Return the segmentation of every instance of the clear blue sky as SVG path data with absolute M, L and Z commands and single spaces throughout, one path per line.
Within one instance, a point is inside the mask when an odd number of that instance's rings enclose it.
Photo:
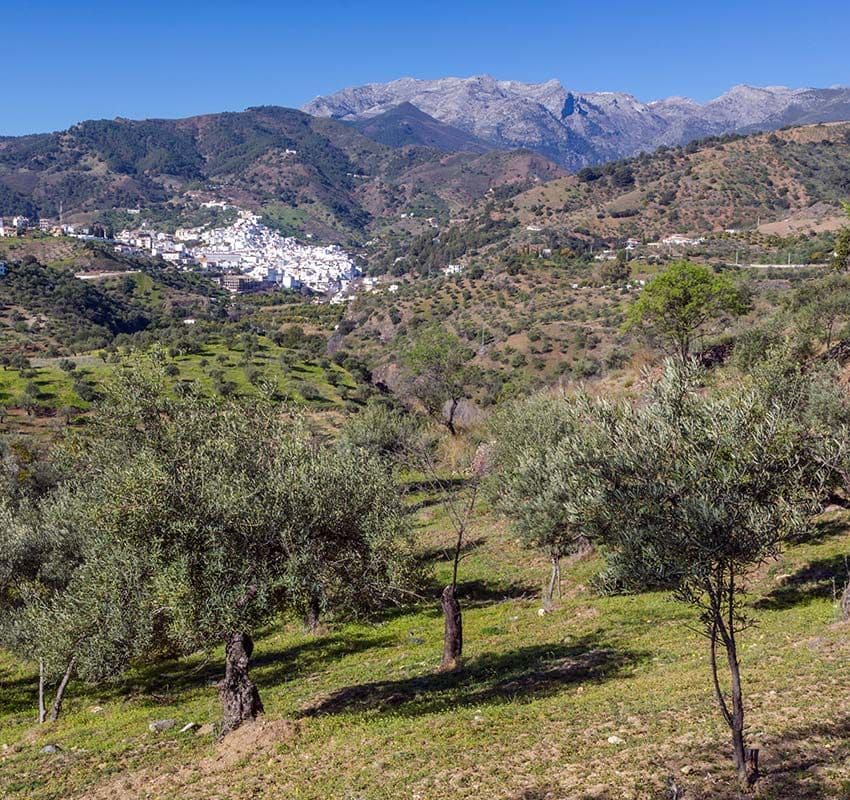
M 424 78 L 488 73 L 500 78 L 540 81 L 555 77 L 574 90 L 627 90 L 645 101 L 677 93 L 705 101 L 737 83 L 824 86 L 850 83 L 850 4 L 844 0 L 691 3 L 583 2 L 409 2 L 199 2 L 70 2 L 6 0 L 2 8 L 0 135 L 61 129 L 82 119 L 116 117 L 175 117 L 271 104 L 298 107 L 315 96 L 347 86 L 411 75 Z

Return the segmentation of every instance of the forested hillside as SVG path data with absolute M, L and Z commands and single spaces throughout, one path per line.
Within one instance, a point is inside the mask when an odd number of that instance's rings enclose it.
M 368 139 L 351 126 L 278 107 L 260 107 L 237 113 L 216 114 L 179 120 L 105 120 L 84 122 L 58 133 L 0 139 L 0 213 L 57 218 L 61 204 L 66 218 L 111 210 L 151 206 L 170 210 L 170 216 L 175 220 L 185 205 L 192 209 L 191 196 L 225 200 L 256 209 L 292 208 L 298 231 L 335 239 L 357 238 L 369 225 L 383 217 L 395 218 L 410 206 L 421 207 L 426 216 L 444 216 L 460 204 L 480 197 L 493 186 L 556 177 L 563 172 L 537 154 L 515 159 L 482 154 L 480 146 L 471 146 L 472 153 L 445 155 L 436 142 L 408 143 L 400 150 Z

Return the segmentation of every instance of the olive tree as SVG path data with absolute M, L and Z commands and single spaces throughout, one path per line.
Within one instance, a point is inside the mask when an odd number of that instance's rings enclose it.
M 597 491 L 599 467 L 604 460 L 607 437 L 598 425 L 600 408 L 582 394 L 571 396 L 540 395 L 511 403 L 497 414 L 491 426 L 492 449 L 488 489 L 496 507 L 512 521 L 514 530 L 530 545 L 543 551 L 550 558 L 552 569 L 543 600 L 551 603 L 556 588 L 560 597 L 560 560 L 590 541 L 594 532 L 592 518 L 587 512 L 592 494 Z
M 348 419 L 342 430 L 342 442 L 350 448 L 362 449 L 395 466 L 403 467 L 412 452 L 418 452 L 421 448 L 429 445 L 427 432 L 421 421 L 421 417 L 383 402 L 371 401 L 362 409 Z
M 74 666 L 84 678 L 116 676 L 134 660 L 225 645 L 225 675 L 219 686 L 225 733 L 264 711 L 259 692 L 248 674 L 255 630 L 284 607 L 300 608 L 311 590 L 339 607 L 362 608 L 395 596 L 407 572 L 406 522 L 393 481 L 383 466 L 364 455 L 329 451 L 316 445 L 297 421 L 284 417 L 270 403 L 214 400 L 191 394 L 178 397 L 169 394 L 162 364 L 144 361 L 118 370 L 91 425 L 67 447 L 66 524 L 74 532 L 88 531 L 92 545 L 74 576 L 69 590 L 28 608 L 31 630 L 44 630 L 51 619 L 68 621 L 55 626 L 54 650 L 75 659 Z M 110 623 L 93 631 L 86 622 L 99 614 Z
M 778 555 L 785 543 L 806 529 L 833 471 L 829 458 L 838 456 L 839 447 L 813 449 L 811 434 L 780 405 L 765 401 L 757 390 L 742 390 L 734 396 L 708 396 L 696 392 L 694 366 L 669 364 L 651 402 L 641 407 L 621 407 L 609 455 L 600 483 L 603 500 L 597 507 L 601 533 L 640 583 L 646 576 L 663 575 L 671 582 L 677 598 L 697 609 L 700 629 L 708 640 L 712 682 L 719 709 L 730 729 L 736 768 L 743 783 L 753 783 L 758 777 L 758 751 L 748 747 L 745 737 L 745 708 L 739 657 L 739 634 L 752 624 L 745 601 L 747 576 L 761 564 Z M 717 650 L 724 653 L 730 687 L 724 691 Z
M 836 270 L 843 272 L 850 270 L 850 227 L 845 227 L 837 234 L 833 259 L 833 265 Z M 844 203 L 844 211 L 850 216 L 850 203 Z
M 147 554 L 140 549 L 117 545 L 100 531 L 86 526 L 90 520 L 77 499 L 60 490 L 44 500 L 38 514 L 18 509 L 11 521 L 4 521 L 1 548 L 13 575 L 6 577 L 0 634 L 5 647 L 39 664 L 39 722 L 44 722 L 47 716 L 44 700 L 46 685 L 55 684 L 55 693 L 49 715 L 50 720 L 58 719 L 68 685 L 73 677 L 93 682 L 108 679 L 123 670 L 132 659 L 154 649 L 156 639 L 157 605 L 150 580 L 152 572 Z
M 671 264 L 661 273 L 649 281 L 639 297 L 628 309 L 624 326 L 626 330 L 634 330 L 672 351 L 684 362 L 689 358 L 694 342 L 728 320 L 744 313 L 749 309 L 749 296 L 728 276 L 717 274 L 706 266 L 685 261 L 679 261 Z
M 298 466 L 296 479 L 290 482 L 286 501 L 292 509 L 292 539 L 288 546 L 294 555 L 287 600 L 305 615 L 309 629 L 315 631 L 321 615 L 328 611 L 341 615 L 357 611 L 375 610 L 396 601 L 419 583 L 419 576 L 410 554 L 410 542 L 405 534 L 405 515 L 398 499 L 398 489 L 380 461 L 362 449 L 324 447 L 310 451 L 309 457 Z
M 829 350 L 837 336 L 850 319 L 850 275 L 843 272 L 835 272 L 818 279 L 808 281 L 791 295 L 788 304 L 789 309 L 799 330 L 805 335 L 813 337 L 819 341 Z
M 457 336 L 440 325 L 433 325 L 420 330 L 401 354 L 401 362 L 406 374 L 406 390 L 421 403 L 427 412 L 444 423 L 452 435 L 456 435 L 456 416 L 460 401 L 469 396 L 469 387 L 473 377 L 473 369 L 469 364 L 472 354 L 463 344 Z

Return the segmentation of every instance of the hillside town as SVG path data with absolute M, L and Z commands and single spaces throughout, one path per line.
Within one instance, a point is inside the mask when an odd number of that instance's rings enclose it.
M 222 287 L 234 293 L 272 289 L 303 290 L 336 298 L 344 298 L 360 272 L 351 255 L 336 245 L 308 245 L 281 234 L 263 224 L 257 214 L 236 208 L 237 218 L 231 225 L 219 228 L 177 228 L 173 234 L 153 229 L 144 224 L 135 229 L 123 229 L 109 239 L 101 225 L 82 226 L 43 220 L 36 223 L 21 215 L 5 221 L 0 216 L 0 237 L 24 235 L 27 231 L 36 230 L 52 235 L 108 242 L 120 253 L 158 257 L 179 268 L 200 270 L 217 276 Z M 230 211 L 234 207 L 222 206 Z

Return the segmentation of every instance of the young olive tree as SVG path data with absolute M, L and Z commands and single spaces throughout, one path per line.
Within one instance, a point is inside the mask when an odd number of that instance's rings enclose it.
M 747 312 L 750 306 L 748 295 L 728 277 L 714 272 L 709 267 L 685 261 L 678 261 L 669 265 L 666 270 L 649 281 L 637 300 L 631 304 L 626 314 L 625 330 L 637 331 L 653 341 L 657 340 L 683 362 L 688 360 L 695 342 L 712 330 L 711 325 L 716 329 L 726 321 Z
M 742 783 L 751 784 L 758 778 L 758 751 L 748 747 L 745 738 L 745 709 L 739 657 L 739 634 L 752 624 L 745 602 L 747 576 L 762 563 L 778 555 L 785 543 L 805 530 L 822 497 L 834 466 L 823 459 L 829 447 L 813 451 L 811 434 L 776 403 L 766 403 L 756 390 L 743 390 L 735 396 L 710 397 L 696 393 L 694 366 L 669 364 L 651 402 L 643 407 L 621 409 L 614 441 L 601 483 L 604 500 L 598 507 L 601 532 L 639 583 L 653 575 L 662 575 L 673 584 L 675 597 L 697 609 L 701 632 L 708 639 L 712 681 L 718 706 L 730 729 L 735 765 Z M 730 687 L 723 691 L 717 650 L 724 653 Z
M 836 239 L 836 243 L 833 258 L 833 267 L 840 272 L 847 272 L 850 268 L 850 227 L 845 227 L 839 231 Z M 850 216 L 850 203 L 844 203 L 844 209 L 848 216 Z
M 392 479 L 382 466 L 364 456 L 353 456 L 317 448 L 297 423 L 286 419 L 265 402 L 216 401 L 193 395 L 178 397 L 168 394 L 161 364 L 146 362 L 118 371 L 90 428 L 69 449 L 67 457 L 75 472 L 66 485 L 74 511 L 66 523 L 76 531 L 95 530 L 100 544 L 74 575 L 74 591 L 58 595 L 39 618 L 69 619 L 68 634 L 58 643 L 86 675 L 116 676 L 134 659 L 155 657 L 159 651 L 188 652 L 224 644 L 226 673 L 219 685 L 225 733 L 260 714 L 264 707 L 249 672 L 254 632 L 283 607 L 300 608 L 307 590 L 318 588 L 326 600 L 357 609 L 395 595 L 395 581 L 407 575 L 406 523 Z M 86 626 L 92 607 L 115 623 L 98 632 Z
M 788 307 L 800 332 L 821 342 L 828 351 L 850 319 L 850 275 L 843 272 L 833 272 L 821 278 L 806 282 L 789 297 Z
M 440 325 L 432 325 L 419 331 L 414 339 L 401 353 L 401 362 L 406 374 L 406 391 L 420 402 L 429 414 L 444 423 L 452 435 L 456 435 L 456 414 L 461 401 L 469 396 L 469 387 L 473 378 L 473 369 L 469 363 L 472 354 L 463 344 L 457 336 Z
M 600 412 L 601 408 L 582 395 L 568 396 L 539 395 L 512 403 L 497 414 L 491 428 L 492 448 L 488 489 L 495 506 L 512 521 L 514 530 L 531 546 L 540 549 L 549 557 L 553 569 L 544 595 L 544 603 L 551 604 L 556 589 L 560 598 L 560 560 L 590 541 L 594 532 L 592 516 L 587 513 L 592 506 L 592 496 L 597 492 L 600 466 L 605 460 L 608 439 Z

